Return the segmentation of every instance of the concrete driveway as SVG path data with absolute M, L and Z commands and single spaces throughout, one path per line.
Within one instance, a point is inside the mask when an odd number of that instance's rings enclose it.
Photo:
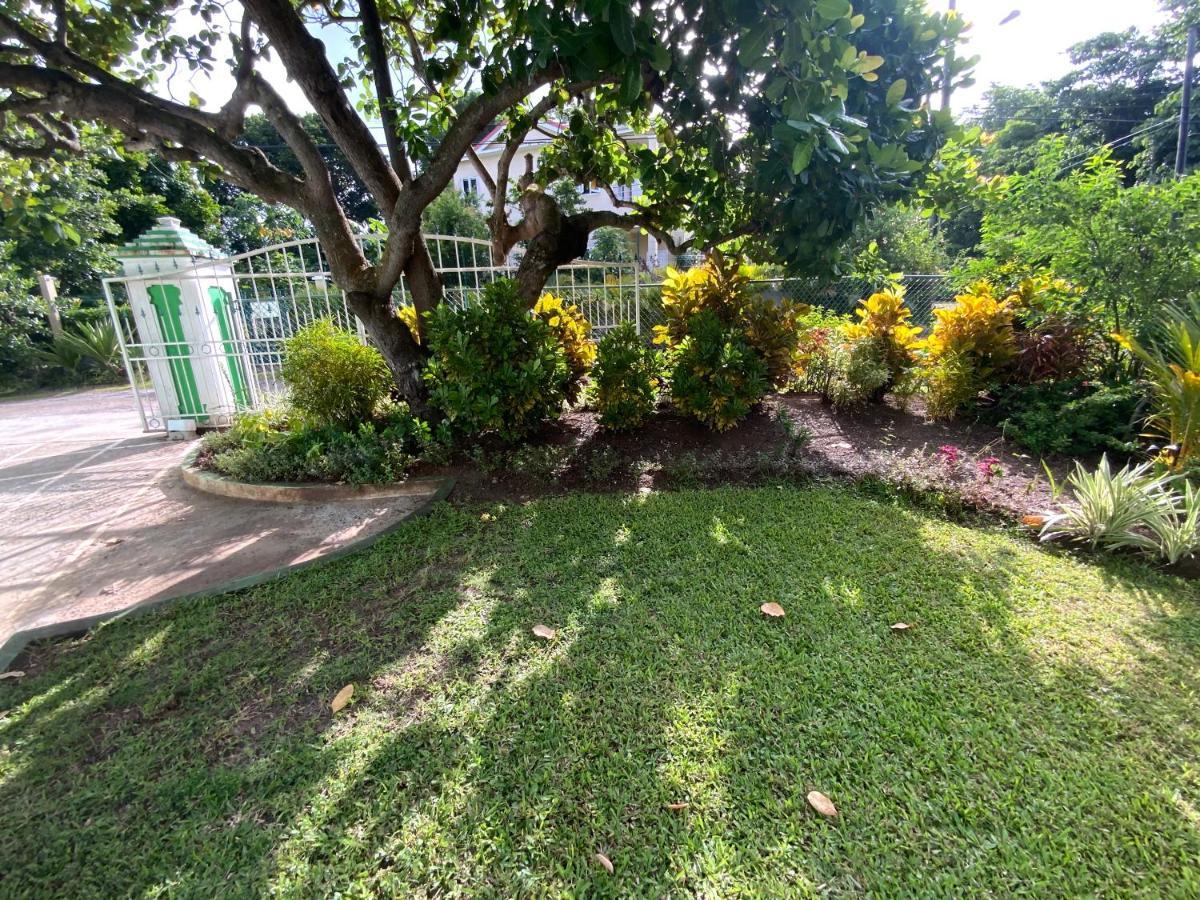
M 0 646 L 17 631 L 124 608 L 139 602 L 193 592 L 325 555 L 397 523 L 425 501 L 423 496 L 318 504 L 274 504 L 225 499 L 197 492 L 182 483 L 177 467 L 191 445 L 142 432 L 129 389 L 100 389 L 41 395 L 0 402 Z

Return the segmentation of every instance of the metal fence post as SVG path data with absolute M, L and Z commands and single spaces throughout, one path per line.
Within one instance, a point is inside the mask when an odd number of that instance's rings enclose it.
M 103 279 L 102 285 L 107 303 L 110 319 L 115 330 L 126 374 L 135 399 L 139 415 L 145 433 L 150 430 L 140 391 L 138 385 L 138 379 L 127 348 L 122 322 L 118 314 L 109 279 Z
M 641 327 L 640 279 L 640 262 L 635 253 L 635 258 L 633 267 L 634 273 L 635 328 L 636 333 L 640 336 L 642 332 Z

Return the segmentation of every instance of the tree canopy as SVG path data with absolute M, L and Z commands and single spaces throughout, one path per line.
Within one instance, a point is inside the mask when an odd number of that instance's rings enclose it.
M 555 267 L 584 254 L 592 231 L 606 226 L 647 230 L 677 250 L 738 240 L 760 257 L 805 270 L 825 267 L 869 207 L 908 191 L 936 152 L 949 116 L 929 111 L 920 101 L 948 77 L 963 83 L 970 63 L 952 54 L 962 19 L 928 12 L 921 0 L 794 0 L 784 3 L 648 3 L 617 0 L 417 3 L 410 0 L 243 0 L 240 23 L 217 1 L 122 0 L 104 6 L 45 0 L 5 0 L 0 9 L 0 104 L 6 153 L 41 160 L 80 151 L 81 125 L 94 122 L 120 133 L 119 151 L 151 150 L 168 161 L 193 163 L 266 201 L 288 205 L 312 224 L 348 301 L 386 357 L 404 394 L 419 399 L 421 349 L 391 312 L 391 292 L 403 273 L 418 311 L 438 304 L 442 288 L 420 234 L 423 211 L 441 194 L 482 130 L 499 121 L 505 148 L 495 178 L 480 166 L 481 182 L 493 199 L 489 230 L 496 259 L 525 242 L 516 280 L 531 303 Z M 606 209 L 564 214 L 546 188 L 556 179 L 612 185 L 640 183 L 641 195 Z M 172 70 L 211 71 L 226 66 L 235 86 L 219 106 L 168 99 L 155 89 Z M 549 144 L 537 173 L 509 172 L 523 138 L 550 115 L 567 125 Z M 380 257 L 368 261 L 356 239 L 351 206 L 368 199 L 388 228 Z M 280 61 L 315 113 L 309 120 L 290 109 L 261 68 L 267 56 Z M 353 52 L 332 59 L 319 37 L 328 26 L 346 29 Z M 510 181 L 520 190 L 515 221 L 506 203 Z M 176 24 L 184 12 L 202 25 L 184 34 Z M 261 110 L 271 131 L 260 130 L 253 110 Z M 368 124 L 382 122 L 382 147 Z

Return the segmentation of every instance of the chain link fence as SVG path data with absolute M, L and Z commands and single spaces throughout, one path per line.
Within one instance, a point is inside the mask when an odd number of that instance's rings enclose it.
M 835 279 L 796 278 L 764 279 L 756 282 L 767 298 L 807 304 L 850 316 L 861 301 L 876 290 L 869 281 L 846 277 Z M 900 282 L 905 291 L 905 299 L 912 312 L 912 322 L 924 328 L 930 327 L 934 319 L 933 311 L 937 308 L 952 305 L 956 293 L 952 279 L 945 274 L 928 275 L 905 275 Z M 644 332 L 665 321 L 661 298 L 661 283 L 643 283 L 639 285 L 640 328 Z

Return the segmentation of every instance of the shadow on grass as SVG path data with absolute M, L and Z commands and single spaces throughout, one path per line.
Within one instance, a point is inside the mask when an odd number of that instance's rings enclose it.
M 883 893 L 1168 891 L 1197 879 L 1196 710 L 1197 590 L 1133 565 L 1099 568 L 1052 555 L 999 534 L 949 525 L 836 488 L 771 489 L 558 499 L 500 511 L 490 523 L 473 511 L 445 510 L 358 556 L 244 593 L 105 628 L 84 642 L 39 650 L 28 683 L 3 687 L 0 866 L 16 893 L 326 894 L 337 890 L 387 894 L 795 894 L 817 889 Z M 804 801 L 811 788 L 828 793 L 843 812 L 836 824 L 816 818 Z M 351 681 L 359 699 L 337 718 L 328 713 L 329 698 Z M 768 599 L 783 604 L 787 617 L 768 621 L 757 610 Z M 559 630 L 545 643 L 529 632 L 539 622 Z M 597 866 L 595 852 L 613 859 L 614 876 Z M 910 633 L 890 632 L 894 621 L 916 623 Z

